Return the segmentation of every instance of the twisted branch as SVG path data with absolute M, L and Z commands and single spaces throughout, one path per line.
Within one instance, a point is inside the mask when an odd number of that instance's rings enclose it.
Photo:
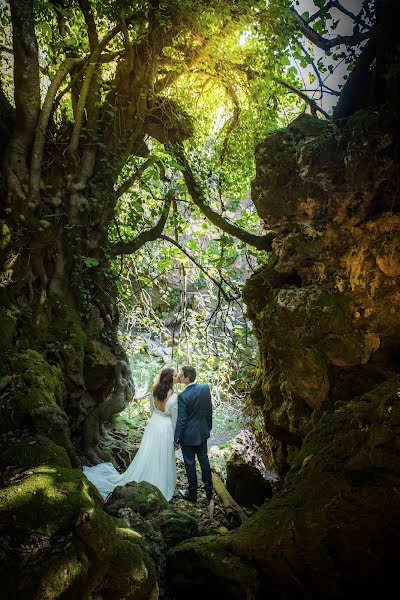
M 271 231 L 265 235 L 259 236 L 251 233 L 229 221 L 212 209 L 207 202 L 203 192 L 196 180 L 190 165 L 185 155 L 182 145 L 169 146 L 171 152 L 179 162 L 181 166 L 184 179 L 189 192 L 194 203 L 207 218 L 212 223 L 220 229 L 242 241 L 260 250 L 271 250 L 271 243 L 275 236 Z

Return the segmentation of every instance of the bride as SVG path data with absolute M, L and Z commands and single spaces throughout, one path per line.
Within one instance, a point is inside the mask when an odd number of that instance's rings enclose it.
M 176 484 L 176 468 L 174 444 L 174 432 L 177 414 L 177 394 L 173 392 L 173 385 L 178 382 L 178 376 L 173 368 L 166 367 L 162 369 L 152 389 L 152 415 L 145 429 L 139 449 L 133 460 L 125 472 L 120 474 L 111 463 L 103 463 L 90 467 L 83 467 L 83 471 L 86 476 L 98 489 L 105 500 L 117 486 L 122 486 L 133 481 L 137 482 L 146 481 L 156 486 L 168 501 L 172 498 Z

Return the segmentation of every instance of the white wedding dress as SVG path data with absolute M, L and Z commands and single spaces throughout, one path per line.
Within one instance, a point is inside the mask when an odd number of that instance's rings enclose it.
M 97 488 L 105 500 L 117 486 L 122 486 L 133 481 L 137 482 L 146 481 L 157 487 L 168 501 L 172 498 L 176 485 L 176 465 L 174 445 L 174 433 L 177 415 L 177 394 L 173 393 L 165 404 L 165 411 L 160 411 L 152 405 L 152 414 L 145 429 L 139 449 L 133 460 L 125 472 L 120 474 L 111 463 L 103 463 L 90 467 L 83 467 L 83 471 L 86 476 Z

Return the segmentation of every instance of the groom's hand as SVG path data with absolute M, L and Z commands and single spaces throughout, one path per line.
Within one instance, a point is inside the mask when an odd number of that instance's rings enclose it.
M 174 448 L 175 450 L 179 450 L 180 448 L 180 444 L 176 442 L 174 442 Z

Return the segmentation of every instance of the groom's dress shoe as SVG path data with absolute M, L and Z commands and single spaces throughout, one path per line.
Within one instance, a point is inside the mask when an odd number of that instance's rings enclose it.
M 195 503 L 197 502 L 197 498 L 190 496 L 188 490 L 179 490 L 179 493 L 181 497 L 190 502 L 194 504 Z

